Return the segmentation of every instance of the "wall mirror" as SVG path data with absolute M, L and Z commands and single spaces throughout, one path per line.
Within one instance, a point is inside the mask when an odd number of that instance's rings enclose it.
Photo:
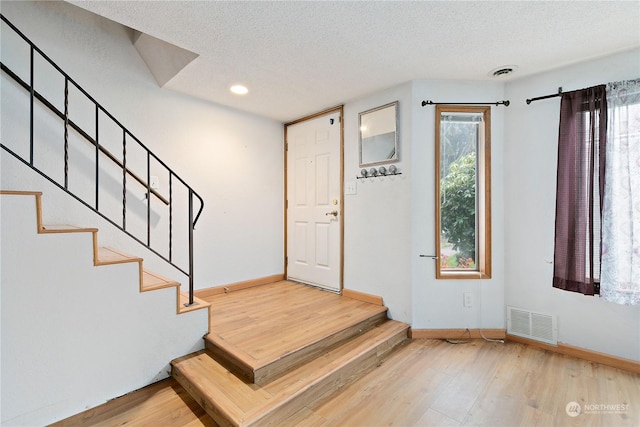
M 397 128 L 398 118 L 398 101 L 359 113 L 360 167 L 397 162 L 399 160 L 398 149 L 398 132 Z

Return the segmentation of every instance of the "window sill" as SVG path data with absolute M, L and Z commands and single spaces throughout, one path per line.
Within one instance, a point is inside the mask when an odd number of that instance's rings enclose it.
M 470 280 L 477 279 L 475 280 L 491 279 L 491 275 L 487 274 L 483 272 L 475 271 L 467 271 L 469 272 L 461 271 L 455 271 L 449 272 L 445 271 L 441 271 L 436 273 L 436 279 L 452 280 L 461 279 L 472 279 Z

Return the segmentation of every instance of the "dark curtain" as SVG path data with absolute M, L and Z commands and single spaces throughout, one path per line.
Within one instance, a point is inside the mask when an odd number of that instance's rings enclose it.
M 594 296 L 594 284 L 599 283 L 600 269 L 600 222 L 604 183 L 607 109 L 606 101 L 605 84 L 585 89 L 564 93 L 561 102 L 559 133 L 555 234 L 553 287 Z

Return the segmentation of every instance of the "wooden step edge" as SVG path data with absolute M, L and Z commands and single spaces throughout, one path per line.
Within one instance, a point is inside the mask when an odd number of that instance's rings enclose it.
M 175 287 L 180 288 L 180 283 L 171 279 L 165 277 L 158 274 L 145 269 L 142 269 L 142 279 L 140 283 L 140 292 L 145 292 L 160 289 Z
M 342 325 L 326 332 L 324 335 L 318 337 L 313 341 L 304 344 L 285 353 L 281 354 L 277 360 L 279 360 L 292 354 L 298 353 L 311 346 L 319 344 L 332 339 L 336 340 L 338 343 L 348 339 L 353 336 L 366 331 L 387 320 L 387 307 L 381 307 L 382 309 L 374 314 L 368 313 L 362 313 L 360 316 L 352 318 L 352 322 L 347 326 Z M 273 359 L 258 359 L 255 368 L 261 368 L 269 364 L 273 363 Z M 346 329 L 355 329 L 360 331 L 352 334 L 351 334 Z
M 16 195 L 37 196 L 42 196 L 42 192 L 38 191 L 32 191 L 12 190 L 0 190 L 0 195 Z
M 97 228 L 80 227 L 67 224 L 58 224 L 56 225 L 42 225 L 40 228 L 40 233 L 45 234 L 50 233 L 54 234 L 55 233 L 80 233 L 89 232 L 94 233 L 99 232 Z
M 383 307 L 384 309 L 373 314 L 369 313 L 364 313 L 360 316 L 352 318 L 352 322 L 348 327 L 343 325 L 327 332 L 324 336 L 317 337 L 314 341 L 310 342 L 281 355 L 280 358 L 288 356 L 291 354 L 299 352 L 310 346 L 324 342 L 329 339 L 336 339 L 339 341 L 343 341 L 368 330 L 387 320 L 387 308 Z M 259 364 L 258 367 L 261 367 L 268 363 L 266 360 L 259 360 Z M 350 335 L 346 329 L 354 329 L 360 331 Z M 344 337 L 344 339 L 339 338 Z
M 307 343 L 282 354 L 276 359 L 266 359 L 258 360 L 256 365 L 254 365 L 254 382 L 261 385 L 265 384 L 277 378 L 289 370 L 297 367 L 320 354 L 338 346 L 350 339 L 363 334 L 379 325 L 387 320 L 386 308 L 373 315 L 367 313 L 355 318 L 351 325 L 345 327 L 337 328 L 311 342 Z
M 382 307 L 376 314 L 366 313 L 352 319 L 352 324 L 346 327 L 342 326 L 331 331 L 315 340 L 287 352 L 275 359 L 271 358 L 257 359 L 250 355 L 213 332 L 205 336 L 205 346 L 214 356 L 217 361 L 239 376 L 250 382 L 263 385 L 283 374 L 287 370 L 298 366 L 313 357 L 317 352 L 327 348 L 327 342 L 333 347 L 350 338 L 374 327 L 386 319 L 387 307 Z M 292 362 L 292 358 L 299 359 Z
M 43 221 L 42 220 L 42 192 L 36 191 L 24 191 L 6 190 L 2 190 L 0 193 L 1 195 L 5 195 L 14 196 L 14 195 L 21 196 L 35 196 L 36 222 L 36 232 L 41 233 Z
M 409 325 L 397 323 L 391 324 L 388 330 L 371 340 L 367 340 L 354 349 L 329 363 L 315 378 L 301 386 L 299 383 L 295 383 L 276 394 L 265 404 L 246 413 L 241 423 L 241 427 L 277 423 L 284 420 L 305 406 L 320 400 L 337 389 L 357 380 L 360 376 L 374 369 L 396 348 L 408 339 Z
M 178 295 L 177 298 L 178 301 L 177 312 L 179 314 L 185 313 L 202 309 L 206 309 L 209 310 L 212 304 L 200 298 L 194 296 L 194 304 L 190 306 L 187 305 L 189 300 L 189 296 L 187 292 L 181 291 L 180 288 L 177 288 Z
M 190 359 L 203 356 L 210 357 L 213 362 L 218 363 L 202 349 L 201 351 L 175 359 L 171 363 L 171 375 L 198 403 L 215 422 L 222 427 L 240 427 L 240 421 L 243 416 L 244 412 L 225 392 L 216 393 L 217 390 L 211 390 L 201 384 L 198 378 L 192 378 L 192 375 L 182 365 Z
M 217 361 L 239 376 L 250 382 L 263 385 L 282 375 L 286 370 L 297 366 L 314 357 L 316 353 L 326 347 L 326 343 L 330 342 L 332 347 L 336 346 L 350 338 L 374 327 L 385 320 L 387 311 L 386 307 L 382 307 L 376 314 L 364 313 L 358 317 L 353 318 L 351 325 L 346 327 L 342 326 L 323 335 L 312 341 L 281 355 L 275 359 L 271 358 L 257 359 L 225 340 L 214 332 L 209 333 L 205 338 L 205 346 L 214 356 Z M 299 359 L 292 362 L 292 358 Z
M 95 265 L 107 265 L 125 263 L 129 263 L 133 262 L 142 263 L 143 259 L 139 257 L 131 255 L 125 253 L 110 247 L 97 247 L 97 253 L 95 259 Z
M 255 379 L 254 366 L 258 361 L 247 353 L 226 341 L 214 332 L 211 332 L 204 337 L 205 341 L 205 346 L 209 352 L 217 362 L 224 366 L 232 372 L 245 380 L 253 383 Z
M 343 353 L 342 355 L 328 362 L 322 362 L 323 369 L 330 369 L 341 366 L 344 362 L 359 356 L 373 348 L 379 351 L 375 354 L 384 354 L 393 347 L 383 346 L 390 341 L 394 344 L 408 339 L 409 325 L 404 323 L 392 320 L 387 321 L 358 336 L 353 339 L 343 343 L 339 346 L 329 349 L 320 356 L 308 362 L 308 364 L 319 363 L 317 359 L 324 358 L 331 358 L 331 355 L 337 353 Z M 280 393 L 285 395 L 291 392 L 291 387 L 295 388 L 296 384 L 294 383 Z M 296 375 L 292 369 L 287 375 Z

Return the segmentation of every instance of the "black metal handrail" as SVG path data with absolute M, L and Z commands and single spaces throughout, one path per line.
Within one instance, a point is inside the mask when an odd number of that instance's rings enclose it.
M 5 64 L 0 60 L 1 69 L 29 93 L 29 158 L 25 159 L 0 141 L 2 148 L 45 178 L 158 256 L 189 278 L 189 300 L 187 305 L 194 304 L 193 232 L 204 207 L 204 201 L 191 187 L 149 149 L 66 73 L 4 16 L 0 14 L 1 20 L 29 45 L 30 52 L 29 65 L 29 82 L 25 82 Z M 37 100 L 64 122 L 64 182 L 60 183 L 40 169 L 34 162 L 34 103 Z M 95 199 L 89 202 L 69 189 L 69 127 L 95 148 Z M 122 223 L 118 222 L 100 210 L 99 201 L 100 188 L 99 173 L 99 163 L 100 153 L 122 170 Z M 173 190 L 174 184 L 181 185 L 188 191 L 188 267 L 182 267 L 174 260 L 173 247 L 173 211 L 174 203 Z M 64 111 L 61 111 L 34 88 L 34 58 L 36 53 L 64 77 Z M 146 242 L 127 229 L 127 176 L 131 177 L 146 190 L 146 226 L 147 230 Z M 168 255 L 163 255 L 157 247 L 152 246 L 151 237 L 151 195 L 169 207 Z M 95 107 L 95 137 L 90 135 L 69 117 L 69 87 L 70 83 Z M 99 142 L 99 121 L 100 113 L 104 114 L 112 123 L 122 130 L 122 162 Z M 135 142 L 146 156 L 146 180 L 134 173 L 127 165 L 127 141 Z M 169 196 L 168 200 L 157 191 L 151 188 L 151 163 L 152 159 L 169 174 Z M 200 206 L 194 219 L 194 197 L 199 200 Z

